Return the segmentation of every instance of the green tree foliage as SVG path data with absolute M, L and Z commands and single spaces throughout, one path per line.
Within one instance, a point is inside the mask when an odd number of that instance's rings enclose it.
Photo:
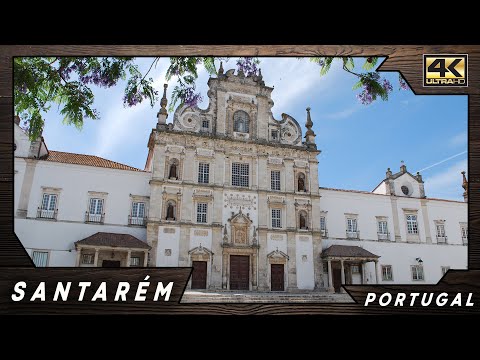
M 60 112 L 64 116 L 63 122 L 81 129 L 85 119 L 99 119 L 100 115 L 94 107 L 94 97 L 92 86 L 107 88 L 117 85 L 119 80 L 126 80 L 123 99 L 124 106 L 134 106 L 148 99 L 152 108 L 158 99 L 158 92 L 153 87 L 153 79 L 147 76 L 161 58 L 154 58 L 149 69 L 144 75 L 140 72 L 133 57 L 103 57 L 99 58 L 83 57 L 17 57 L 14 61 L 14 110 L 23 120 L 22 124 L 32 140 L 37 138 L 45 124 L 42 115 L 48 112 L 53 104 L 57 104 Z M 198 69 L 202 65 L 210 75 L 217 74 L 215 60 L 228 61 L 228 58 L 200 57 L 171 57 L 166 76 L 167 81 L 176 75 L 178 84 L 173 88 L 170 111 L 180 102 L 194 108 L 202 99 L 200 94 L 196 92 L 195 83 L 198 77 Z M 363 89 L 357 97 L 364 104 L 369 104 L 379 98 L 386 101 L 393 88 L 389 81 L 372 71 L 378 62 L 378 57 L 367 58 L 362 68 L 364 72 L 354 72 L 355 64 L 352 57 L 315 57 L 309 59 L 320 66 L 320 76 L 327 74 L 333 62 L 338 59 L 343 62 L 343 69 L 359 79 L 352 89 Z M 251 57 L 238 58 L 236 63 L 238 70 L 249 76 L 257 74 L 259 59 Z M 408 87 L 403 79 L 399 77 L 400 89 L 407 89 Z

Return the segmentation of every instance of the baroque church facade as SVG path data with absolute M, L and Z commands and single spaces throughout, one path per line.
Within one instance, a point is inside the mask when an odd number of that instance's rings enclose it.
M 309 107 L 306 112 L 305 134 L 297 120 L 285 113 L 277 121 L 272 114 L 272 88 L 265 85 L 261 75 L 249 76 L 220 68 L 218 77 L 208 79 L 209 106 L 206 110 L 180 105 L 174 113 L 172 121 L 167 123 L 166 84 L 157 121 L 148 141 L 148 157 L 143 170 L 93 156 L 48 150 L 43 137 L 31 143 L 15 121 L 15 231 L 37 266 L 119 266 L 194 267 L 188 287 L 196 289 L 259 291 L 341 291 L 340 283 L 394 283 L 437 282 L 448 268 L 467 268 L 467 202 L 426 198 L 421 174 L 411 174 L 403 163 L 397 174 L 388 169 L 386 176 L 372 192 L 320 188 L 318 180 L 318 151 Z M 465 200 L 467 196 L 467 182 L 464 176 Z

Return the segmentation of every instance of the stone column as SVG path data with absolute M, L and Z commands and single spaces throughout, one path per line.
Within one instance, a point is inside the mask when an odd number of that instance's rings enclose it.
M 131 250 L 128 250 L 127 252 L 126 265 L 125 265 L 126 267 L 130 267 L 131 261 Z
M 430 229 L 430 225 L 428 212 L 427 205 L 428 200 L 426 199 L 421 199 L 420 202 L 421 202 L 421 206 L 423 222 L 423 226 L 425 233 L 426 242 L 427 244 L 431 244 L 432 242 L 432 238 Z
M 395 238 L 391 240 L 398 241 L 402 241 L 400 233 L 399 217 L 398 212 L 397 201 L 396 197 L 392 196 L 391 198 L 390 196 L 392 210 L 394 229 L 394 236 Z
M 363 262 L 361 264 L 361 284 L 363 285 L 365 281 L 364 278 L 365 280 L 365 264 L 367 263 Z
M 145 250 L 144 253 L 144 262 L 143 266 L 146 267 L 148 266 L 148 250 Z
M 256 251 L 256 249 L 252 255 L 252 290 L 257 292 L 258 288 L 257 278 L 258 276 L 257 255 Z
M 95 250 L 94 263 L 94 267 L 97 267 L 98 265 L 98 260 L 99 250 L 97 247 Z
M 334 292 L 333 279 L 332 268 L 331 264 L 331 260 L 329 258 L 328 263 L 328 291 L 330 292 Z
M 344 260 L 342 260 L 344 259 L 340 260 L 341 264 L 341 284 L 344 285 L 345 283 L 345 273 L 344 264 Z M 341 288 L 341 292 L 344 292 L 344 290 L 345 289 Z
M 75 266 L 78 267 L 80 266 L 81 252 L 81 248 L 78 248 L 76 258 L 76 262 Z
M 224 251 L 223 257 L 222 272 L 222 289 L 227 289 L 227 278 L 228 274 L 227 270 L 228 260 L 228 253 L 227 255 Z
M 378 261 L 375 261 L 375 283 L 378 284 Z

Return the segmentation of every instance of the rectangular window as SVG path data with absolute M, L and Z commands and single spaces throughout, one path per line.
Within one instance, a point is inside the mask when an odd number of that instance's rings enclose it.
M 132 205 L 132 218 L 142 218 L 142 220 L 145 216 L 145 203 L 143 202 L 133 202 Z
M 83 254 L 82 257 L 82 264 L 94 264 L 94 255 L 92 254 Z
M 36 267 L 46 267 L 48 262 L 48 257 L 49 253 L 45 251 L 33 251 L 32 255 L 32 259 Z
M 351 265 L 351 273 L 354 274 L 359 274 L 360 272 L 359 265 Z
M 132 267 L 136 267 L 140 266 L 140 257 L 136 256 L 137 257 L 131 257 L 130 260 L 130 266 Z
M 52 194 L 44 193 L 43 196 L 42 200 L 41 209 L 37 215 L 40 218 L 54 219 L 55 217 L 55 210 L 57 202 L 57 196 L 56 194 Z
M 468 243 L 468 227 L 466 225 L 462 225 L 461 227 L 461 231 L 462 241 L 463 245 L 467 245 Z
M 197 223 L 207 223 L 207 203 L 198 203 L 197 206 Z
M 411 268 L 412 276 L 412 280 L 415 281 L 419 281 L 424 280 L 424 275 L 423 266 L 421 265 L 412 265 Z
M 382 280 L 385 281 L 392 281 L 393 279 L 392 265 L 383 265 L 381 266 L 382 272 Z
M 281 228 L 281 209 L 272 209 L 272 228 Z
M 199 163 L 198 174 L 198 182 L 208 184 L 209 182 L 209 164 L 207 163 Z
M 102 214 L 103 206 L 103 199 L 93 198 L 90 199 L 89 213 L 92 215 L 100 215 Z
M 95 198 L 91 198 L 89 204 L 89 212 L 88 212 L 86 221 L 88 222 L 92 222 L 101 223 L 103 222 L 103 214 L 102 216 L 104 201 L 103 199 Z
M 357 219 L 353 218 L 347 218 L 347 231 L 350 233 L 356 233 L 357 231 Z
M 443 266 L 441 267 L 442 275 L 443 276 L 450 268 L 450 266 Z
M 321 216 L 320 219 L 320 230 L 324 232 L 326 229 L 326 218 L 323 216 Z
M 232 186 L 250 187 L 249 186 L 249 164 L 236 163 L 232 163 Z
M 278 130 L 272 130 L 271 132 L 271 136 L 272 140 L 278 140 Z
M 445 237 L 445 228 L 443 224 L 438 224 L 436 225 L 437 237 Z
M 271 190 L 280 190 L 280 171 L 271 171 Z
M 417 215 L 408 215 L 406 216 L 407 226 L 407 230 L 408 234 L 418 234 Z
M 202 120 L 202 129 L 205 130 L 209 128 L 209 121 L 207 120 Z
M 381 220 L 383 221 L 378 221 L 378 234 L 387 235 L 388 233 L 387 225 L 387 221 L 385 221 Z

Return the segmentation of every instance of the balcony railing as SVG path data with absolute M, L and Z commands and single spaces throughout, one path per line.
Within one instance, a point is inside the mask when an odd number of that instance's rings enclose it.
M 468 240 L 467 236 L 462 236 L 462 241 L 463 245 L 468 245 Z
M 105 214 L 91 214 L 87 212 L 85 214 L 85 222 L 88 223 L 92 223 L 103 224 L 104 222 L 104 218 Z
M 361 233 L 357 230 L 358 231 L 348 231 L 347 229 L 346 233 L 346 237 L 349 239 L 358 239 L 359 237 L 359 233 Z
M 326 229 L 322 229 L 320 230 L 321 232 L 321 236 L 324 237 L 328 237 L 328 230 Z
M 145 226 L 147 218 L 145 217 L 133 217 L 130 215 L 129 214 L 128 220 L 128 224 L 132 226 Z
M 54 210 L 46 210 L 39 208 L 37 208 L 37 218 L 46 219 L 56 220 L 57 219 L 57 215 L 58 209 Z
M 437 243 L 442 244 L 446 244 L 447 242 L 447 236 L 437 236 Z
M 387 233 L 377 233 L 378 236 L 378 240 L 386 241 L 390 240 L 390 235 L 387 231 Z

